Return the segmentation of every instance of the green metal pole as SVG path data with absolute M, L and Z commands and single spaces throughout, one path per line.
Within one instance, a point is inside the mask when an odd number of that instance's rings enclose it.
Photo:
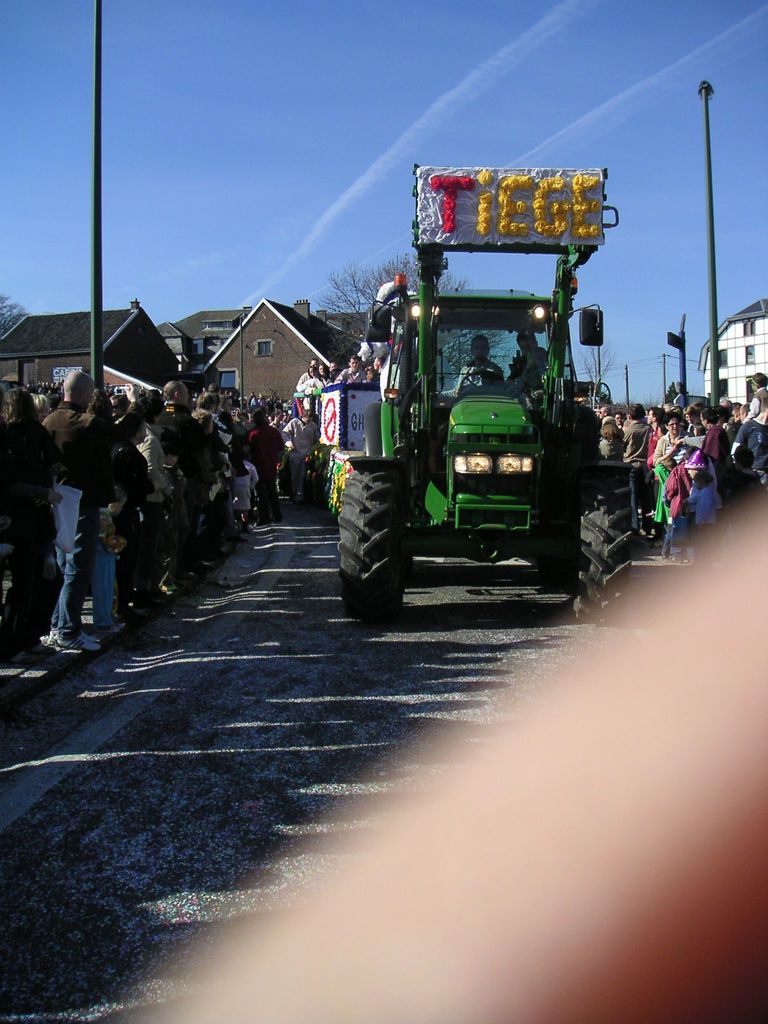
M 101 162 L 102 76 L 102 56 L 101 49 L 102 21 L 101 0 L 94 0 L 94 53 L 93 76 L 93 152 L 92 175 L 92 258 L 91 291 L 91 325 L 90 340 L 91 374 L 97 387 L 102 388 L 104 380 L 102 316 L 103 297 L 102 274 L 102 201 L 101 190 L 102 168 Z
M 711 385 L 710 390 L 710 403 L 716 406 L 720 397 L 717 298 L 713 198 L 709 111 L 709 98 L 715 93 L 709 81 L 701 81 L 697 91 L 703 100 L 704 114 L 706 181 L 708 248 L 709 294 L 710 346 L 709 356 Z

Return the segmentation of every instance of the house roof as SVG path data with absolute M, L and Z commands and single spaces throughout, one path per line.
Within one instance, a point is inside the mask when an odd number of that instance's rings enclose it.
M 0 340 L 0 351 L 4 358 L 28 355 L 42 356 L 48 354 L 86 352 L 90 351 L 90 333 L 91 315 L 89 311 L 80 312 L 27 315 Z M 102 312 L 102 342 L 105 349 L 114 337 L 139 310 L 128 309 L 106 310 Z
M 326 363 L 332 362 L 330 354 L 338 329 L 321 318 L 310 313 L 308 318 L 301 315 L 293 307 L 264 298 L 259 301 L 248 314 L 242 323 L 244 327 L 262 306 L 267 306 L 293 331 L 312 352 Z M 222 357 L 239 335 L 239 324 L 211 358 L 206 369 L 215 363 Z
M 186 336 L 182 330 L 174 323 L 165 321 L 156 328 L 165 341 L 166 344 L 175 355 L 179 356 L 184 355 L 184 340 Z
M 335 340 L 335 332 L 339 329 L 334 325 L 310 312 L 309 317 L 305 318 L 292 306 L 269 300 L 270 304 L 296 332 L 306 339 L 317 352 L 326 362 L 330 361 L 329 352 Z
M 739 312 L 727 318 L 726 323 L 732 321 L 755 316 L 763 316 L 768 315 L 768 299 L 763 298 L 758 300 Z
M 181 328 L 179 328 L 177 324 L 167 321 L 156 326 L 160 334 L 165 338 L 172 337 L 178 337 L 184 334 Z
M 207 321 L 228 321 L 233 322 L 238 321 L 243 311 L 242 306 L 234 309 L 202 310 L 170 324 L 192 339 L 205 336 L 206 331 L 203 327 L 203 323 Z M 220 333 L 221 328 L 210 329 Z

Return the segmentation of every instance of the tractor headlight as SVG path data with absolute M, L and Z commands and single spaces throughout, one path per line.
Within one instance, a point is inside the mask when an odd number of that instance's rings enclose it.
M 477 454 L 464 454 L 454 456 L 454 472 L 462 474 L 491 474 L 493 466 L 493 461 L 491 455 L 479 453 Z
M 530 456 L 524 456 L 508 454 L 497 457 L 496 464 L 498 474 L 509 474 L 532 473 L 534 469 L 534 459 Z

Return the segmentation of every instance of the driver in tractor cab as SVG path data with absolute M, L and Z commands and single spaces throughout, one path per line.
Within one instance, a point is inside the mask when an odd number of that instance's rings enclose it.
M 472 339 L 470 345 L 471 361 L 461 369 L 455 394 L 459 394 L 466 386 L 477 387 L 503 382 L 504 378 L 503 369 L 488 358 L 490 347 L 488 338 L 482 334 L 477 334 Z

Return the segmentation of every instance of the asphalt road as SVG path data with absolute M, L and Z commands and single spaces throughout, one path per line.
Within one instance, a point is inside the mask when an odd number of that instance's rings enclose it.
M 421 754 L 423 735 L 464 729 L 465 742 L 478 742 L 496 716 L 503 695 L 532 701 L 547 669 L 574 656 L 574 638 L 599 638 L 599 630 L 573 622 L 563 596 L 543 591 L 533 570 L 522 563 L 485 567 L 446 561 L 418 562 L 398 626 L 366 627 L 345 617 L 339 594 L 336 523 L 322 510 L 289 508 L 283 525 L 254 533 L 211 581 L 91 661 L 80 661 L 53 686 L 17 711 L 0 733 L 0 1022 L 114 1021 L 135 1013 L 147 1020 L 172 990 L 167 965 L 170 956 L 188 977 L 222 921 L 281 905 L 303 883 L 344 863 L 334 848 L 345 831 L 375 827 L 370 820 L 347 820 L 347 803 L 359 794 L 386 794 L 420 786 L 441 769 Z M 319 836 L 325 845 L 309 850 L 306 838 Z

